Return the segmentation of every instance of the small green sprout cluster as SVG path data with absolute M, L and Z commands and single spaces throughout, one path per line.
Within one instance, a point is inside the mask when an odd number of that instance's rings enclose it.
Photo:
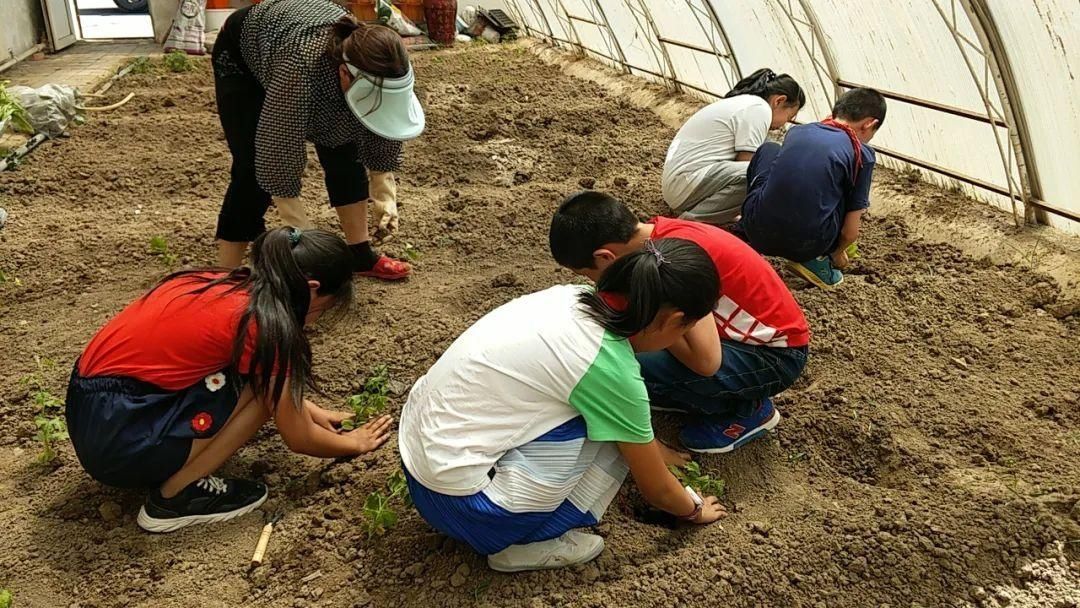
M 722 479 L 715 479 L 709 475 L 702 472 L 700 465 L 696 462 L 692 461 L 686 464 L 683 468 L 673 466 L 669 467 L 671 471 L 679 480 L 684 485 L 690 486 L 704 496 L 711 496 L 722 497 L 725 490 L 725 481 Z

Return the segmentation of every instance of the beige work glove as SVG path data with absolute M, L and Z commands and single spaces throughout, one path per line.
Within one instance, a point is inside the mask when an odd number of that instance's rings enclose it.
M 304 230 L 313 229 L 314 225 L 308 217 L 301 199 L 297 198 L 274 198 L 273 203 L 277 207 L 279 216 L 285 225 L 290 226 Z
M 384 240 L 388 239 L 399 227 L 399 215 L 396 200 L 397 191 L 395 178 L 393 172 L 381 172 L 368 170 L 370 201 L 376 226 L 375 235 Z

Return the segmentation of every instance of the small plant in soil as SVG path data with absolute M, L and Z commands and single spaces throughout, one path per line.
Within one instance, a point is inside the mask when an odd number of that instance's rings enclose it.
M 194 65 L 189 56 L 182 51 L 174 50 L 164 56 L 163 63 L 168 70 L 175 73 L 186 72 L 190 71 L 194 69 Z
M 715 479 L 701 470 L 700 466 L 697 462 L 691 461 L 681 468 L 673 466 L 669 467 L 672 473 L 685 485 L 692 487 L 704 496 L 711 496 L 722 497 L 725 490 L 725 481 L 722 479 Z
M 387 403 L 389 373 L 386 365 L 380 365 L 375 368 L 365 383 L 361 392 L 350 397 L 347 401 L 347 406 L 353 410 L 355 418 L 343 421 L 342 429 L 351 430 L 363 424 L 368 420 L 385 410 Z
M 51 463 L 57 456 L 55 448 L 56 442 L 68 439 L 68 433 L 63 415 L 64 403 L 50 392 L 45 384 L 45 374 L 57 365 L 51 359 L 35 356 L 36 371 L 22 379 L 27 389 L 28 396 L 37 409 L 37 413 L 34 419 L 37 430 L 35 437 L 42 445 L 42 451 L 37 458 L 38 462 L 42 464 Z
M 6 589 L 0 589 L 0 608 L 11 608 L 13 604 L 13 597 L 10 591 Z
M 412 506 L 412 500 L 409 493 L 407 481 L 402 470 L 397 470 L 390 478 L 386 484 L 390 494 L 390 499 L 401 498 L 405 506 Z
M 368 494 L 363 507 L 364 527 L 369 539 L 384 534 L 387 530 L 395 525 L 398 519 L 396 512 L 390 506 L 390 498 L 379 492 Z
M 368 495 L 363 506 L 364 529 L 367 533 L 369 539 L 383 534 L 397 523 L 398 516 L 392 505 L 399 498 L 405 507 L 411 506 L 412 502 L 404 472 L 398 469 L 387 481 L 386 486 L 386 492 L 374 492 Z
M 0 271 L 0 284 L 7 285 L 12 285 L 17 287 L 22 285 L 22 280 L 12 274 L 9 274 L 1 270 Z
M 68 439 L 69 437 L 65 421 L 61 416 L 37 415 L 35 421 L 38 431 L 35 437 L 42 445 L 42 452 L 38 454 L 37 461 L 41 464 L 50 464 L 57 456 L 55 446 L 56 442 Z
M 149 245 L 149 249 L 152 254 L 157 255 L 164 265 L 171 268 L 175 266 L 177 262 L 177 255 L 171 252 L 166 238 L 162 236 L 155 236 L 150 239 Z
M 15 131 L 27 134 L 34 134 L 34 129 L 30 122 L 27 112 L 7 90 L 8 81 L 0 81 L 0 125 L 9 122 L 11 126 Z
M 148 74 L 152 69 L 152 64 L 148 56 L 141 56 L 132 61 L 130 73 L 135 74 Z
M 415 263 L 420 261 L 422 254 L 414 245 L 410 243 L 406 243 L 404 249 L 404 254 L 409 261 Z

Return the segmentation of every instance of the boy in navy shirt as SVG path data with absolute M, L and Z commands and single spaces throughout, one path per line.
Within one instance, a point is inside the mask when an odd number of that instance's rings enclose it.
M 873 89 L 857 88 L 842 94 L 833 108 L 833 116 L 822 122 L 793 127 L 787 134 L 783 144 L 766 143 L 757 150 L 748 168 L 748 192 L 738 229 L 755 250 L 762 254 L 787 258 L 794 271 L 820 287 L 833 287 L 843 280 L 841 269 L 847 268 L 849 249 L 858 238 L 862 215 L 868 207 L 872 174 L 876 159 L 873 151 L 867 144 L 874 136 L 886 117 L 885 97 Z

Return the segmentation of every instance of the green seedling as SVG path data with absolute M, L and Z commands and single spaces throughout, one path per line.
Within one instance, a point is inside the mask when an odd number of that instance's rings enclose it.
M 148 56 L 141 56 L 133 60 L 131 64 L 130 74 L 146 74 L 152 71 L 152 64 Z
M 0 271 L 0 284 L 10 284 L 14 286 L 18 287 L 22 285 L 21 279 L 12 274 L 9 274 L 1 270 Z
M 168 70 L 175 73 L 186 72 L 194 69 L 194 65 L 189 56 L 184 51 L 174 50 L 164 56 L 163 63 Z
M 347 406 L 353 410 L 354 418 L 344 421 L 341 426 L 345 430 L 351 430 L 363 424 L 386 409 L 387 403 L 389 376 L 388 368 L 384 364 L 376 367 L 365 383 L 362 391 L 358 394 L 352 395 L 347 401 Z
M 475 601 L 479 601 L 482 596 L 488 591 L 490 587 L 492 582 L 490 578 L 482 581 L 474 588 L 472 594 Z
M 177 255 L 170 251 L 166 238 L 162 236 L 155 236 L 150 239 L 149 245 L 149 249 L 151 253 L 158 256 L 164 265 L 171 268 L 176 265 L 177 259 Z
M 11 608 L 13 603 L 13 597 L 10 591 L 6 589 L 0 589 L 0 608 Z
M 390 494 L 389 499 L 400 498 L 407 507 L 412 505 L 412 500 L 409 493 L 407 481 L 402 470 L 397 470 L 390 478 L 387 483 L 387 488 Z
M 390 507 L 390 499 L 379 491 L 368 495 L 363 507 L 364 522 L 363 526 L 367 533 L 369 539 L 384 534 L 387 530 L 395 525 L 398 519 L 397 515 Z
M 404 249 L 404 254 L 408 260 L 414 263 L 421 261 L 422 254 L 415 246 L 410 243 L 406 243 Z
M 804 452 L 798 451 L 794 451 L 789 454 L 788 459 L 790 463 L 794 464 L 795 463 L 801 462 L 807 459 L 807 454 Z
M 368 495 L 363 506 L 364 527 L 369 539 L 383 534 L 398 522 L 398 516 L 392 507 L 392 502 L 399 498 L 406 507 L 412 506 L 412 501 L 408 489 L 407 481 L 403 472 L 399 469 L 386 481 L 386 493 L 380 492 L 375 492 Z
M 10 124 L 15 131 L 31 135 L 34 133 L 34 129 L 30 122 L 27 112 L 7 90 L 8 81 L 0 81 L 0 124 L 10 121 Z
M 51 394 L 45 383 L 45 375 L 57 365 L 54 360 L 34 355 L 36 371 L 22 378 L 22 383 L 26 388 L 30 399 L 41 414 L 50 414 L 63 409 L 64 404 L 60 399 Z
M 698 462 L 690 461 L 682 469 L 674 466 L 668 467 L 671 471 L 683 484 L 692 487 L 704 496 L 711 496 L 722 497 L 725 490 L 725 481 L 722 479 L 714 479 L 710 475 L 703 473 Z
M 64 403 L 49 391 L 45 382 L 45 375 L 57 365 L 52 359 L 34 356 L 36 370 L 22 379 L 30 400 L 38 410 L 34 420 L 38 431 L 35 437 L 42 445 L 42 450 L 37 459 L 42 464 L 50 463 L 56 458 L 55 443 L 69 438 L 63 413 Z
M 34 438 L 42 443 L 42 452 L 38 455 L 37 459 L 40 464 L 47 464 L 53 461 L 57 456 L 54 445 L 57 441 L 66 440 L 69 436 L 64 419 L 58 416 L 37 415 L 35 421 L 38 431 Z

